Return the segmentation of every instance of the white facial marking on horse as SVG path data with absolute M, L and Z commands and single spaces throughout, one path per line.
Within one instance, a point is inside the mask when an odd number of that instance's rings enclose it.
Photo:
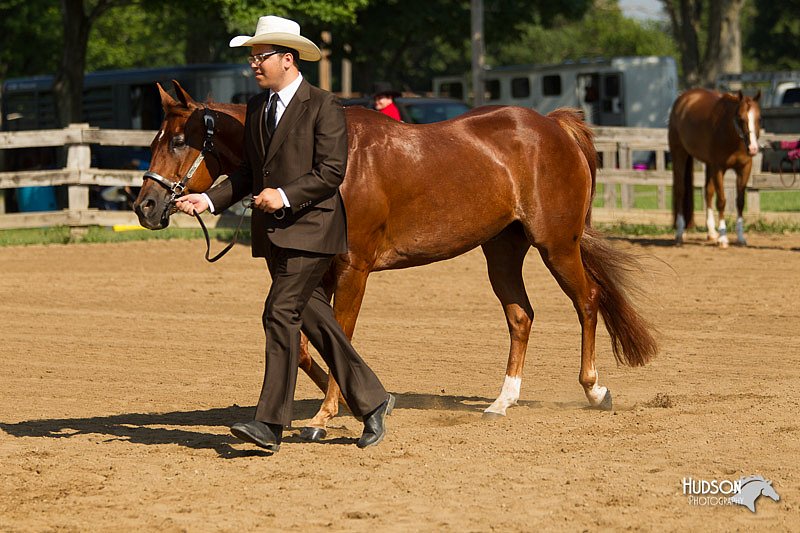
M 490 407 L 486 409 L 486 412 L 490 412 L 505 415 L 507 408 L 517 404 L 519 398 L 521 385 L 521 377 L 513 377 L 506 375 L 500 394 Z
M 755 110 L 751 109 L 747 113 L 748 118 L 749 136 L 749 146 L 748 148 L 750 155 L 755 156 L 758 152 L 758 147 L 756 135 L 755 116 Z

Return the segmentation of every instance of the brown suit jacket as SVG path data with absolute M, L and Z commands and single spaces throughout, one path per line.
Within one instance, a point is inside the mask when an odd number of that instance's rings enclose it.
M 257 209 L 253 209 L 251 222 L 252 236 L 252 252 L 254 257 L 266 257 L 267 239 L 278 247 L 328 254 L 344 253 L 347 249 L 347 228 L 344 206 L 339 190 L 346 168 L 348 146 L 346 125 L 343 108 L 334 95 L 311 85 L 304 78 L 281 118 L 271 140 L 266 130 L 265 113 L 269 90 L 249 99 L 245 124 L 244 155 L 239 171 L 206 192 L 214 205 L 215 213 L 220 213 L 249 194 L 257 195 L 265 188 L 282 188 L 292 207 L 284 210 L 286 216 L 281 219 Z

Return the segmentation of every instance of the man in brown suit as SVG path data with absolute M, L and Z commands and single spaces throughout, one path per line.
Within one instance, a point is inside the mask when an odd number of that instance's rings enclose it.
M 255 35 L 232 38 L 230 46 L 252 46 L 252 55 L 248 58 L 258 84 L 265 91 L 248 101 L 245 127 L 244 154 L 240 170 L 204 194 L 190 194 L 178 199 L 176 207 L 189 214 L 211 209 L 216 215 L 251 193 L 254 198 L 252 220 L 252 256 L 265 257 L 272 280 L 262 319 L 266 335 L 266 363 L 264 381 L 253 421 L 232 425 L 231 432 L 241 439 L 273 451 L 278 451 L 283 427 L 291 424 L 299 354 L 301 328 L 326 361 L 355 417 L 363 417 L 364 431 L 357 445 L 362 448 L 378 444 L 385 435 L 385 418 L 395 403 L 367 364 L 361 359 L 334 318 L 329 296 L 320 284 L 335 255 L 347 251 L 347 230 L 344 205 L 338 188 L 344 178 L 347 159 L 347 133 L 343 109 L 332 94 L 310 85 L 298 71 L 298 59 L 317 61 L 322 56 L 314 43 L 301 36 L 298 23 L 277 16 L 260 17 Z

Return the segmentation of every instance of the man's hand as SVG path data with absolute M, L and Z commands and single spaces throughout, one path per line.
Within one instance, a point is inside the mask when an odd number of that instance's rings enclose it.
M 268 213 L 273 213 L 276 211 L 285 207 L 283 200 L 277 189 L 269 188 L 265 188 L 260 194 L 254 197 L 253 206 Z
M 202 194 L 192 193 L 187 195 L 177 198 L 175 204 L 177 209 L 189 215 L 193 215 L 195 212 L 199 214 L 208 209 L 208 203 Z

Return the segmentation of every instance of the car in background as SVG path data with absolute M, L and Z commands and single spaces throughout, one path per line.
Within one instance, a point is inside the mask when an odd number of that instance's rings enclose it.
M 468 111 L 470 107 L 462 101 L 450 98 L 408 97 L 398 97 L 393 100 L 398 108 L 403 123 L 425 124 L 443 121 L 456 117 Z M 373 109 L 371 98 L 362 97 L 341 100 L 344 106 L 361 106 Z

